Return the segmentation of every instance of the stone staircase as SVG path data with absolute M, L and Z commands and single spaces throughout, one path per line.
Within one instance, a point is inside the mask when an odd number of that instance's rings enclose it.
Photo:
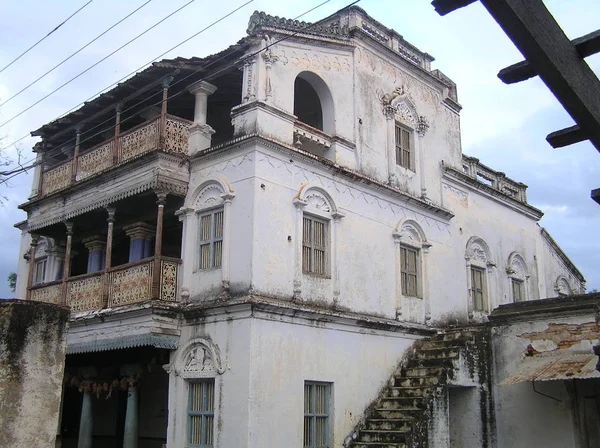
M 465 353 L 465 348 L 475 342 L 474 332 L 467 330 L 453 330 L 437 334 L 428 340 L 416 342 L 410 350 L 392 376 L 388 385 L 367 409 L 364 417 L 344 443 L 345 448 L 428 448 L 428 429 L 434 397 L 442 393 L 449 379 L 453 378 L 461 356 Z

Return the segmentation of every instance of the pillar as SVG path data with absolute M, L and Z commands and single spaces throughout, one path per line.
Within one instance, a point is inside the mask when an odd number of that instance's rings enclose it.
M 32 190 L 29 199 L 43 195 L 42 194 L 42 181 L 43 161 L 41 144 L 37 143 L 32 150 L 36 154 L 36 158 L 34 168 L 34 172 L 32 186 Z
M 115 128 L 113 146 L 113 165 L 117 164 L 119 160 L 119 141 L 120 131 L 121 111 L 122 105 L 119 103 L 115 109 Z
M 154 263 L 152 287 L 152 299 L 158 299 L 160 295 L 160 284 L 162 245 L 163 222 L 164 212 L 164 208 L 166 201 L 167 193 L 161 190 L 156 190 L 155 192 L 157 196 L 157 215 L 156 230 L 154 254 Z
M 189 287 L 195 262 L 196 234 L 194 223 L 194 208 L 181 208 L 176 212 L 182 225 L 182 233 L 181 256 L 183 262 L 180 270 L 181 276 L 179 280 L 181 287 L 181 296 L 184 303 L 189 301 L 190 291 Z
M 112 207 L 107 207 L 106 210 L 108 215 L 107 220 L 107 234 L 106 241 L 105 252 L 104 271 L 108 270 L 111 266 L 112 250 L 112 246 L 114 227 L 116 208 Z
M 395 115 L 396 111 L 394 107 L 389 105 L 385 106 L 383 111 L 386 119 L 387 148 L 388 160 L 388 182 L 393 183 L 395 179 L 396 165 L 395 134 Z
M 80 149 L 80 143 L 81 131 L 80 129 L 76 129 L 76 136 L 74 153 L 72 163 L 72 171 L 71 175 L 72 175 L 71 183 L 72 183 L 76 182 L 77 178 L 78 164 L 78 160 Z
M 227 295 L 229 294 L 230 282 L 230 256 L 231 234 L 231 205 L 234 194 L 230 193 L 226 193 L 221 196 L 223 200 L 224 209 L 223 218 L 224 225 L 223 234 L 222 261 L 221 267 L 222 271 L 222 294 Z
M 296 212 L 295 247 L 295 262 L 293 286 L 293 299 L 299 299 L 301 295 L 302 277 L 302 250 L 303 228 L 303 210 L 307 203 L 306 201 L 298 198 L 293 201 L 296 208 Z
M 161 105 L 160 126 L 160 131 L 159 144 L 162 149 L 164 147 L 166 131 L 167 102 L 168 98 L 168 88 L 174 77 L 169 77 L 164 79 L 162 84 L 163 88 L 163 92 Z
M 62 296 L 64 303 L 68 304 L 67 301 L 67 280 L 70 274 L 72 244 L 73 228 L 74 226 L 72 222 L 65 222 L 66 230 L 66 242 L 65 257 L 63 265 L 62 284 Z
M 155 227 L 143 222 L 136 222 L 123 228 L 126 234 L 130 239 L 129 262 L 138 261 L 151 256 L 151 243 L 152 239 L 155 235 L 156 230 Z
M 125 365 L 121 367 L 121 375 L 125 376 L 128 383 L 128 390 L 124 432 L 123 448 L 138 448 L 139 424 L 138 389 L 137 384 L 138 377 L 141 370 L 139 366 L 131 364 L 133 365 Z
M 415 156 L 419 158 L 419 174 L 421 189 L 421 198 L 427 200 L 427 192 L 425 174 L 424 162 L 425 158 L 423 140 L 429 128 L 429 124 L 427 119 L 423 116 L 419 116 L 417 123 L 416 130 L 418 137 L 418 144 L 419 145 L 415 144 Z
M 31 291 L 30 289 L 33 283 L 33 279 L 35 264 L 35 256 L 37 245 L 39 241 L 39 235 L 32 234 L 31 239 L 29 255 L 29 264 L 28 277 L 26 298 L 28 301 L 31 297 Z
M 188 87 L 188 91 L 195 96 L 194 123 L 190 128 L 189 141 L 189 155 L 195 155 L 197 152 L 210 147 L 212 136 L 215 132 L 210 125 L 207 124 L 207 108 L 208 96 L 214 93 L 217 89 L 215 86 L 205 81 L 200 81 Z
M 84 378 L 83 387 L 83 394 L 78 441 L 77 448 L 92 448 L 93 432 L 93 405 L 91 387 L 91 378 L 97 373 L 93 367 L 81 369 L 78 374 Z
M 340 293 L 339 264 L 339 248 L 339 227 L 340 221 L 345 215 L 340 212 L 332 212 L 332 218 L 333 222 L 331 228 L 332 228 L 331 237 L 332 244 L 331 251 L 331 265 L 333 285 L 333 305 L 338 305 Z
M 83 243 L 88 251 L 88 258 L 87 273 L 96 272 L 102 270 L 104 267 L 104 253 L 106 245 L 106 237 L 99 235 L 95 235 L 90 237 L 83 239 Z
M 393 236 L 395 248 L 395 276 L 394 274 L 395 282 L 395 288 L 396 310 L 396 319 L 401 320 L 403 311 L 402 308 L 402 299 L 403 301 L 401 278 L 401 233 L 397 231 L 393 232 Z

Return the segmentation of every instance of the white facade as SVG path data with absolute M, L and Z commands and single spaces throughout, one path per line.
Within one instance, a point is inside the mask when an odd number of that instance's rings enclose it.
M 527 204 L 524 186 L 462 154 L 456 85 L 431 66 L 432 59 L 355 7 L 319 22 L 314 28 L 257 13 L 252 16 L 240 66 L 243 71 L 239 104 L 232 108 L 233 139 L 211 147 L 211 98 L 217 87 L 201 81 L 189 89 L 196 97 L 189 141 L 189 172 L 173 158 L 165 157 L 157 172 L 172 174 L 187 192 L 177 213 L 182 228 L 181 253 L 176 297 L 181 304 L 160 312 L 174 319 L 155 322 L 132 310 L 113 316 L 109 310 L 89 312 L 77 316 L 68 340 L 74 345 L 168 328 L 167 334 L 179 337 L 178 348 L 169 354 L 168 447 L 186 447 L 190 422 L 187 409 L 190 383 L 214 377 L 214 446 L 229 447 L 301 446 L 303 437 L 303 408 L 306 380 L 330 385 L 329 446 L 341 447 L 415 340 L 424 338 L 449 325 L 473 325 L 487 321 L 487 315 L 500 304 L 585 292 L 585 280 L 538 222 L 543 213 Z M 126 169 L 92 200 L 83 190 L 75 193 L 67 211 L 63 202 L 29 210 L 29 228 L 40 229 L 76 212 L 87 201 L 96 201 L 101 208 L 141 190 L 163 186 L 156 176 L 142 174 L 143 161 L 136 164 L 138 171 L 130 186 Z M 25 292 L 29 266 L 20 262 L 18 292 Z M 477 447 L 484 435 L 470 441 Z

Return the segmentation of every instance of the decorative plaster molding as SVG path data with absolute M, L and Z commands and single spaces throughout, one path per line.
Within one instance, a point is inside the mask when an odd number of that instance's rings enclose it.
M 165 370 L 169 373 L 173 373 L 177 376 L 186 379 L 213 377 L 223 374 L 226 370 L 221 359 L 220 351 L 217 345 L 207 338 L 195 338 L 188 342 L 179 352 L 176 359 L 172 364 L 165 366 Z

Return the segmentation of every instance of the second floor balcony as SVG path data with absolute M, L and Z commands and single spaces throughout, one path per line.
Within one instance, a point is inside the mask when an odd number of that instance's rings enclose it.
M 189 120 L 171 115 L 166 115 L 164 119 L 160 116 L 147 121 L 127 131 L 97 145 L 59 164 L 46 169 L 41 174 L 38 196 L 47 196 L 70 187 L 74 185 L 113 168 L 124 164 L 150 152 L 160 151 L 170 154 L 183 156 L 187 154 L 189 129 L 192 124 Z

